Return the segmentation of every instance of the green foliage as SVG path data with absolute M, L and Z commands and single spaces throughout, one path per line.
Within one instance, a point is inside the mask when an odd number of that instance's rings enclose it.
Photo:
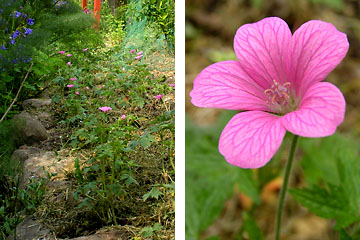
M 249 240 L 262 240 L 263 238 L 263 233 L 256 223 L 255 219 L 250 215 L 246 213 L 244 213 L 244 227 L 243 225 L 244 230 L 248 235 Z
M 162 228 L 163 230 L 163 225 L 162 227 L 159 223 L 155 223 L 152 227 L 146 227 L 142 229 L 141 234 L 144 238 L 149 238 L 153 237 L 154 233 L 155 233 L 161 230 Z
M 242 169 L 229 165 L 223 158 L 218 151 L 218 139 L 221 130 L 229 118 L 229 114 L 223 116 L 218 125 L 212 129 L 208 128 L 200 128 L 191 124 L 188 120 L 186 123 L 186 180 L 185 186 L 186 192 L 186 234 L 187 239 L 198 239 L 202 231 L 211 224 L 220 213 L 223 208 L 224 201 L 232 196 L 235 185 L 244 193 L 250 197 L 255 203 L 260 204 L 260 198 L 256 183 L 250 170 Z
M 357 142 L 336 134 L 332 136 L 321 140 L 311 139 L 302 144 L 306 153 L 303 162 L 304 166 L 308 164 L 310 165 L 304 168 L 304 172 L 310 186 L 302 189 L 293 189 L 289 191 L 295 199 L 312 212 L 321 217 L 325 218 L 336 219 L 335 229 L 339 230 L 348 227 L 353 224 L 360 224 L 360 173 L 359 154 L 357 150 Z M 317 168 L 314 169 L 315 162 L 317 162 Z

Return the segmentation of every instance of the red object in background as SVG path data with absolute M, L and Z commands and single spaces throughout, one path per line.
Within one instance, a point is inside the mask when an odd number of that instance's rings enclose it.
M 100 14 L 101 8 L 101 0 L 94 0 L 94 16 L 97 20 L 98 22 L 99 27 L 100 25 L 100 18 L 101 12 Z
M 81 5 L 83 10 L 86 8 L 87 4 L 87 0 L 82 0 L 82 4 Z
M 94 0 L 94 16 L 97 20 L 98 24 L 97 28 L 98 27 L 100 26 L 101 6 L 101 0 Z M 81 5 L 83 10 L 86 8 L 87 4 L 87 0 L 82 0 L 82 1 Z

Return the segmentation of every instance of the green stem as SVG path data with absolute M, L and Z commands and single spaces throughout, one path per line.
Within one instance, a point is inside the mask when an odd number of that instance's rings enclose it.
M 280 231 L 284 202 L 287 190 L 290 175 L 293 163 L 294 155 L 296 148 L 298 139 L 298 135 L 294 135 L 293 138 L 289 155 L 285 170 L 284 176 L 283 185 L 280 191 L 277 209 L 276 218 L 275 236 L 275 240 L 279 240 L 280 236 Z

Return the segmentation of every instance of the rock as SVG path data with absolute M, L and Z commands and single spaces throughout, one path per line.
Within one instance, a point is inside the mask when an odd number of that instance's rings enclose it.
M 39 153 L 40 153 L 41 150 L 39 148 L 33 147 L 29 147 L 25 145 L 23 146 L 22 146 L 18 149 L 14 151 L 12 155 L 12 159 L 13 161 L 17 161 L 22 162 L 22 163 L 32 155 Z
M 24 219 L 24 221 L 19 224 L 16 229 L 16 239 L 26 240 L 41 239 L 48 239 L 46 240 L 54 239 L 53 234 L 51 234 L 50 230 L 45 227 L 37 221 L 35 221 L 29 216 Z M 11 240 L 15 239 L 14 237 L 14 233 L 12 233 L 7 239 L 7 240 Z
M 23 101 L 22 105 L 24 109 L 29 108 L 40 108 L 44 106 L 47 106 L 51 104 L 51 99 L 28 99 L 24 101 Z
M 15 124 L 18 130 L 19 136 L 24 142 L 28 144 L 32 144 L 41 141 L 48 139 L 48 134 L 45 129 L 41 122 L 37 120 L 30 116 L 30 114 L 24 111 L 19 114 L 15 116 L 14 116 L 13 120 L 17 122 Z
M 41 178 L 46 177 L 50 174 L 57 174 L 51 179 L 55 180 L 59 180 L 64 179 L 67 172 L 69 168 L 73 169 L 74 163 L 74 159 L 70 157 L 56 157 L 54 152 L 41 152 L 36 154 L 31 155 L 26 159 L 24 163 L 24 167 L 22 179 L 20 183 L 20 187 L 23 188 L 29 181 L 29 179 L 33 178 L 37 179 Z

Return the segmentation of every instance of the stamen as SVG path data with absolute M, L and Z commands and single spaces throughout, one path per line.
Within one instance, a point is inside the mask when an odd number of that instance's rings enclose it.
M 288 104 L 290 96 L 290 89 L 291 83 L 289 82 L 287 82 L 283 84 L 279 83 L 275 80 L 273 80 L 274 84 L 272 85 L 270 89 L 266 89 L 264 92 L 264 93 L 269 99 L 274 104 L 278 104 L 284 106 L 285 106 Z

